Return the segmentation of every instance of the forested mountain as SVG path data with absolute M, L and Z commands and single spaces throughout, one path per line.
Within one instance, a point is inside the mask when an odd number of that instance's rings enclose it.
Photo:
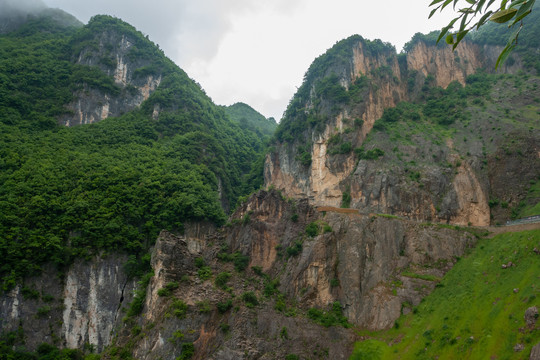
M 539 300 L 540 228 L 535 222 L 500 227 L 511 219 L 540 214 L 540 139 L 539 12 L 529 15 L 517 49 L 498 71 L 494 67 L 507 29 L 486 26 L 455 49 L 435 42 L 436 34 L 416 34 L 399 55 L 391 44 L 354 35 L 339 42 L 313 62 L 279 125 L 243 103 L 219 107 L 153 43 L 129 24 L 109 16 L 95 16 L 84 27 L 64 13 L 49 10 L 1 21 L 0 54 L 0 272 L 0 358 L 15 359 L 388 359 L 402 358 L 421 359 L 534 359 L 540 352 Z
M 244 128 L 246 128 L 257 133 L 261 137 L 265 137 L 269 138 L 274 134 L 277 124 L 274 118 L 266 118 L 248 105 L 243 103 L 236 103 L 232 105 L 223 107 L 227 114 L 235 121 Z
M 233 122 L 222 109 L 214 105 L 197 84 L 167 58 L 159 48 L 128 24 L 110 16 L 96 16 L 84 27 L 71 26 L 46 12 L 30 19 L 15 30 L 0 36 L 0 199 L 0 256 L 3 260 L 0 270 L 5 290 L 9 290 L 24 275 L 39 273 L 41 264 L 51 261 L 59 266 L 69 265 L 74 257 L 85 256 L 101 251 L 122 250 L 139 255 L 145 253 L 161 229 L 182 231 L 184 222 L 208 220 L 220 226 L 244 187 L 243 177 L 251 171 L 252 162 L 264 151 L 264 136 Z M 82 118 L 85 104 L 97 107 L 99 113 L 104 113 L 103 120 L 92 124 L 66 127 L 66 119 Z M 159 87 L 145 88 L 147 78 L 160 78 Z M 110 116 L 115 98 L 119 104 L 117 116 Z M 121 64 L 127 74 L 119 77 L 117 69 Z M 104 109 L 103 101 L 110 101 L 109 114 Z

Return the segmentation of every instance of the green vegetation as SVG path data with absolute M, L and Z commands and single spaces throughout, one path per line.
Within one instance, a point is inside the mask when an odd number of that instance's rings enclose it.
M 171 295 L 173 291 L 179 287 L 179 284 L 176 282 L 170 282 L 166 284 L 165 287 L 158 290 L 158 296 L 166 297 Z
M 239 252 L 232 253 L 227 253 L 227 251 L 226 247 L 223 247 L 221 251 L 217 256 L 219 260 L 229 262 L 233 262 L 235 269 L 239 272 L 240 272 L 244 271 L 247 267 L 250 261 L 249 256 L 245 255 L 243 255 Z
M 212 272 L 211 268 L 207 266 L 204 266 L 200 268 L 197 273 L 199 278 L 204 281 L 210 279 L 212 276 Z
M 233 307 L 233 303 L 232 299 L 229 299 L 225 302 L 218 302 L 216 306 L 219 312 L 219 313 L 223 314 Z
M 172 314 L 178 318 L 182 319 L 186 317 L 188 306 L 183 300 L 179 299 L 174 299 L 170 306 L 171 311 L 172 309 Z
M 318 235 L 319 233 L 319 227 L 317 223 L 315 222 L 311 222 L 311 223 L 307 225 L 305 231 L 306 235 L 310 237 L 314 237 Z
M 393 359 L 398 353 L 401 359 L 454 359 L 458 358 L 477 359 L 494 358 L 521 359 L 528 356 L 530 349 L 540 341 L 538 332 L 530 329 L 525 325 L 524 316 L 525 310 L 532 306 L 539 306 L 540 290 L 537 286 L 537 277 L 540 272 L 540 262 L 533 248 L 538 246 L 539 230 L 516 233 L 507 233 L 498 235 L 491 239 L 480 240 L 475 249 L 467 256 L 458 261 L 442 280 L 442 286 L 437 287 L 411 314 L 401 317 L 397 322 L 398 326 L 391 330 L 379 332 L 366 332 L 361 335 L 374 339 L 369 341 L 357 343 L 351 359 L 364 359 L 367 354 L 379 354 L 372 359 Z M 514 352 L 515 344 L 524 344 L 523 352 Z M 516 265 L 505 269 L 500 265 L 511 262 Z M 392 342 L 398 337 L 400 342 Z
M 222 289 L 225 290 L 228 288 L 227 283 L 231 277 L 232 276 L 230 273 L 226 272 L 222 272 L 218 274 L 215 279 L 215 284 L 217 287 Z
M 176 359 L 179 360 L 188 360 L 192 358 L 195 352 L 195 351 L 193 343 L 184 343 L 182 344 L 182 348 L 181 355 Z
M 258 305 L 259 303 L 258 299 L 255 293 L 251 291 L 249 291 L 242 294 L 242 299 L 248 308 L 252 308 Z
M 302 242 L 297 240 L 290 246 L 286 248 L 286 250 L 287 258 L 292 257 L 299 255 L 302 251 Z
M 326 327 L 335 326 L 342 326 L 347 328 L 351 326 L 348 322 L 347 318 L 343 316 L 341 304 L 338 302 L 333 302 L 331 310 L 325 311 L 315 308 L 310 308 L 307 314 L 310 319 L 321 325 Z
M 271 118 L 266 118 L 248 105 L 240 102 L 223 108 L 232 120 L 236 122 L 244 129 L 248 129 L 256 134 L 260 138 L 265 139 L 265 142 L 269 140 L 276 130 L 277 126 L 275 119 Z
M 521 218 L 536 215 L 540 215 L 540 180 L 536 180 L 529 189 L 526 197 L 516 208 L 512 209 L 512 218 Z
M 134 294 L 134 297 L 128 309 L 127 313 L 127 317 L 131 317 L 139 315 L 142 312 L 146 298 L 147 288 L 150 281 L 154 274 L 152 271 L 143 276 L 142 279 L 138 283 L 138 287 Z
M 349 189 L 345 191 L 344 191 L 342 195 L 341 208 L 350 208 L 350 206 L 352 198 L 350 193 L 350 189 Z
M 459 9 L 459 15 L 452 19 L 448 25 L 442 28 L 441 32 L 438 37 L 438 41 L 445 37 L 446 43 L 453 45 L 453 50 L 469 32 L 485 27 L 489 19 L 492 23 L 501 24 L 505 24 L 510 29 L 512 29 L 511 35 L 504 37 L 506 43 L 496 62 L 496 67 L 503 63 L 518 43 L 518 37 L 522 29 L 525 16 L 527 21 L 533 16 L 529 16 L 535 3 L 535 0 L 521 0 L 508 2 L 507 0 L 500 1 L 500 7 L 498 1 L 493 8 L 490 8 L 495 1 L 475 0 L 466 0 L 466 4 L 457 0 L 452 1 L 436 0 L 429 5 L 434 7 L 429 16 L 431 18 L 437 10 L 442 10 L 452 2 L 454 10 Z M 452 32 L 448 31 L 454 28 L 454 24 L 461 19 L 459 29 Z M 534 19 L 530 20 L 534 25 Z
M 284 142 L 299 139 L 310 128 L 314 128 L 319 131 L 323 130 L 327 115 L 335 114 L 341 107 L 352 101 L 356 102 L 361 101 L 361 95 L 369 86 L 369 79 L 361 77 L 347 90 L 341 85 L 339 76 L 330 69 L 349 69 L 353 50 L 356 44 L 361 43 L 366 54 L 370 54 L 382 56 L 388 56 L 395 53 L 395 49 L 391 44 L 376 40 L 367 40 L 358 35 L 354 35 L 348 38 L 338 42 L 324 54 L 315 59 L 304 76 L 304 81 L 290 102 L 274 136 L 274 141 Z M 310 112 L 306 112 L 311 90 L 314 86 L 319 96 L 314 108 Z
M 17 31 L 0 36 L 0 143 L 0 255 L 3 260 L 0 269 L 4 289 L 9 289 L 24 276 L 40 273 L 42 264 L 50 261 L 62 269 L 78 257 L 87 257 L 100 251 L 124 251 L 141 260 L 161 229 L 181 232 L 186 221 L 208 220 L 220 225 L 226 218 L 220 202 L 235 204 L 238 197 L 262 182 L 262 160 L 252 167 L 252 161 L 264 152 L 263 138 L 231 121 L 221 108 L 216 107 L 195 82 L 163 55 L 161 50 L 131 26 L 111 16 L 95 16 L 81 29 L 60 27 L 45 18 L 31 20 Z M 126 35 L 132 44 L 128 56 L 142 66 L 134 75 L 162 74 L 161 85 L 140 108 L 95 124 L 68 128 L 58 126 L 56 118 L 67 113 L 65 105 L 74 100 L 74 93 L 95 90 L 117 99 L 125 99 L 134 88 L 120 88 L 104 71 L 110 64 L 106 61 L 95 67 L 72 63 L 72 58 L 100 56 L 100 33 Z M 160 106 L 160 114 L 157 120 L 151 119 L 155 104 Z M 145 272 L 132 266 L 131 270 L 140 277 Z M 218 197 L 218 186 L 222 188 L 223 200 Z

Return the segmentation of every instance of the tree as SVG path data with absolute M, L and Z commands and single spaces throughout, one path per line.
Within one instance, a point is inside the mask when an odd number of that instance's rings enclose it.
M 496 67 L 506 59 L 517 43 L 519 34 L 523 26 L 523 19 L 530 14 L 536 0 L 501 0 L 499 6 L 492 6 L 497 2 L 494 0 L 433 0 L 429 6 L 434 7 L 429 16 L 429 19 L 435 14 L 437 10 L 441 11 L 452 3 L 454 11 L 457 7 L 459 15 L 450 21 L 450 23 L 442 29 L 437 42 L 446 36 L 445 41 L 455 49 L 468 32 L 474 29 L 478 29 L 489 21 L 500 23 L 509 23 L 509 27 L 519 26 L 511 35 L 505 47 L 499 56 L 496 63 Z M 450 32 L 457 20 L 461 20 L 459 28 L 456 32 Z M 479 20 L 475 22 L 477 16 L 481 16 Z M 461 7 L 465 1 L 467 5 Z

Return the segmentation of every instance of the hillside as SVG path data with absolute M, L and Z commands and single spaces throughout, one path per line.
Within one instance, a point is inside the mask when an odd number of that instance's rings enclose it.
M 532 25 L 523 35 L 524 40 L 530 40 L 530 47 L 524 42 L 498 73 L 494 73 L 494 64 L 500 48 L 487 42 L 482 43 L 483 33 L 460 45 L 455 52 L 441 44 L 435 45 L 434 36 L 417 34 L 406 47 L 406 52 L 398 55 L 392 45 L 377 40 L 371 41 L 356 35 L 341 41 L 314 61 L 307 72 L 302 85 L 291 101 L 279 126 L 265 164 L 265 184 L 274 186 L 292 197 L 306 197 L 319 206 L 350 207 L 367 212 L 385 213 L 419 220 L 483 226 L 500 223 L 516 216 L 530 186 L 538 180 L 540 161 L 537 157 L 539 132 L 539 79 L 531 59 L 538 50 Z M 537 20 L 540 15 L 536 10 L 530 17 Z
M 243 103 L 236 103 L 232 105 L 223 107 L 227 114 L 242 127 L 250 130 L 256 133 L 259 137 L 270 138 L 274 133 L 277 127 L 276 119 L 270 118 L 266 118 L 248 105 Z
M 0 107 L 0 276 L 0 358 L 31 359 L 269 359 L 486 358 L 530 358 L 540 346 L 537 318 L 540 234 L 538 224 L 527 224 L 527 230 L 498 226 L 511 219 L 538 214 L 540 177 L 540 75 L 537 71 L 537 25 L 522 33 L 524 41 L 500 71 L 493 68 L 500 47 L 491 32 L 474 34 L 455 51 L 433 42 L 433 34 L 416 34 L 400 55 L 391 44 L 354 35 L 339 42 L 313 62 L 278 126 L 243 102 L 228 107 L 216 106 L 195 81 L 168 59 L 161 49 L 129 24 L 111 16 L 95 16 L 85 26 L 72 26 L 47 15 L 31 17 L 0 35 Z M 527 18 L 539 19 L 537 11 Z
M 0 184 L 0 233 L 0 255 L 4 260 L 0 269 L 4 290 L 10 290 L 24 275 L 39 274 L 42 264 L 51 261 L 60 268 L 67 266 L 77 258 L 90 256 L 101 251 L 122 250 L 139 257 L 145 254 L 161 229 L 183 231 L 185 222 L 209 221 L 217 225 L 223 224 L 227 212 L 246 186 L 243 177 L 251 171 L 252 161 L 264 151 L 263 138 L 231 121 L 228 116 L 207 97 L 197 84 L 175 65 L 150 41 L 128 24 L 108 16 L 96 16 L 82 28 L 65 27 L 46 15 L 31 19 L 15 30 L 0 36 L 0 67 L 4 69 L 0 86 Z
M 538 250 L 540 238 L 540 230 L 501 234 L 493 238 L 479 241 L 476 248 L 459 260 L 452 270 L 437 284 L 437 288 L 419 306 L 402 308 L 404 315 L 397 320 L 392 330 L 378 333 L 362 333 L 363 337 L 373 339 L 357 343 L 351 359 L 430 359 L 435 357 L 441 359 L 454 359 L 458 358 L 477 359 L 494 358 L 517 359 L 527 358 L 532 349 L 540 340 L 540 334 L 538 328 L 538 274 L 540 274 L 540 262 Z

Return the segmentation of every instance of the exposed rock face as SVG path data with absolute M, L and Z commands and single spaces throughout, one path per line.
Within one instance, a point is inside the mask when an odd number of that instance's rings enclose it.
M 231 248 L 250 255 L 252 265 L 260 266 L 273 275 L 280 274 L 281 291 L 305 306 L 326 307 L 335 301 L 341 302 L 348 320 L 359 326 L 374 329 L 390 328 L 401 313 L 402 304 L 406 302 L 414 306 L 434 287 L 436 282 L 400 275 L 407 269 L 440 278 L 450 267 L 456 257 L 462 255 L 466 248 L 475 244 L 472 234 L 390 218 L 347 213 L 340 213 L 340 209 L 327 208 L 326 215 L 320 214 L 304 200 L 297 203 L 283 201 L 277 192 L 260 192 L 234 216 L 240 218 L 250 211 L 250 226 L 235 227 L 230 231 L 227 238 Z M 333 231 L 310 238 L 302 234 L 306 224 L 313 221 L 328 223 Z M 275 252 L 276 246 L 283 250 L 292 246 L 298 239 L 303 239 L 301 254 L 286 261 Z M 296 212 L 299 216 L 296 223 L 290 219 Z M 428 265 L 432 268 L 426 272 L 421 265 Z
M 317 351 L 331 359 L 346 359 L 352 350 L 351 345 L 354 340 L 353 331 L 342 328 L 325 329 L 305 318 L 290 318 L 274 310 L 272 301 L 264 300 L 256 285 L 257 280 L 246 282 L 243 274 L 235 274 L 231 264 L 216 262 L 215 255 L 217 247 L 207 247 L 202 252 L 194 254 L 189 252 L 186 238 L 163 231 L 159 237 L 152 255 L 152 264 L 155 274 L 148 287 L 146 304 L 142 316 L 138 321 L 145 336 L 133 336 L 128 332 L 121 332 L 116 344 L 121 346 L 129 342 L 134 343 L 133 354 L 137 359 L 174 359 L 182 354 L 182 343 L 192 343 L 195 349 L 195 359 L 268 359 L 283 358 L 289 353 L 310 355 Z M 227 310 L 222 314 L 217 311 L 215 304 L 231 299 L 231 294 L 213 285 L 211 281 L 202 281 L 198 278 L 194 260 L 198 256 L 203 257 L 214 273 L 225 271 L 233 274 L 229 283 L 231 291 L 237 294 L 235 305 L 239 308 L 235 311 Z M 249 290 L 254 291 L 263 303 L 254 310 L 246 308 L 241 299 L 241 293 Z M 172 281 L 176 281 L 180 284 L 171 296 L 158 296 L 157 291 Z M 173 315 L 172 308 L 175 301 L 181 301 L 186 304 L 186 315 L 178 317 Z M 224 234 L 207 236 L 207 243 L 219 241 Z M 208 310 L 200 311 L 202 302 L 208 304 Z
M 83 348 L 86 343 L 93 346 L 96 351 L 100 351 L 111 342 L 116 325 L 121 324 L 121 308 L 131 301 L 135 285 L 134 281 L 128 281 L 122 269 L 126 259 L 118 256 L 109 256 L 105 258 L 96 258 L 88 262 L 79 260 L 69 268 L 64 279 L 60 279 L 53 268 L 46 269 L 42 276 L 26 280 L 24 287 L 20 285 L 0 298 L 0 310 L 1 314 L 0 327 L 2 332 L 16 331 L 20 326 L 24 334 L 25 347 L 30 350 L 36 349 L 39 344 L 45 342 L 68 348 Z M 34 295 L 30 295 L 27 289 L 35 290 Z
M 106 74 L 114 78 L 115 83 L 119 88 L 120 92 L 112 94 L 102 90 L 90 87 L 85 83 L 83 90 L 76 93 L 74 101 L 67 106 L 72 113 L 61 117 L 60 122 L 67 126 L 93 123 L 109 117 L 118 116 L 140 106 L 155 90 L 160 84 L 162 78 L 160 74 L 139 74 L 135 70 L 149 65 L 149 61 L 129 55 L 134 43 L 127 35 L 114 31 L 107 31 L 100 34 L 97 40 L 99 45 L 97 50 L 92 47 L 83 48 L 74 61 L 78 64 L 89 66 L 97 66 Z M 159 108 L 154 111 L 159 113 Z
M 361 93 L 362 99 L 352 99 L 336 113 L 325 110 L 332 107 L 313 90 L 305 104 L 305 113 L 323 118 L 323 125 L 307 127 L 302 135 L 292 141 L 275 144 L 274 151 L 266 155 L 264 173 L 266 186 L 274 186 L 288 196 L 296 198 L 306 197 L 314 205 L 339 207 L 346 192 L 351 198 L 350 206 L 366 213 L 373 212 L 394 214 L 412 219 L 445 222 L 462 225 L 486 226 L 490 224 L 489 199 L 500 179 L 485 172 L 483 163 L 488 164 L 486 149 L 494 144 L 480 141 L 456 148 L 451 142 L 444 143 L 426 142 L 419 133 L 405 151 L 413 164 L 422 162 L 417 180 L 422 186 L 408 180 L 411 175 L 407 167 L 389 162 L 359 160 L 352 149 L 359 148 L 385 110 L 401 102 L 417 98 L 423 85 L 430 81 L 431 86 L 447 87 L 454 80 L 464 85 L 466 77 L 483 68 L 493 68 L 500 49 L 464 41 L 454 53 L 449 46 L 432 46 L 420 41 L 406 54 L 405 60 L 399 61 L 395 53 L 387 49 L 375 55 L 362 40 L 353 45 L 352 56 L 348 64 L 335 60 L 340 66 L 330 63 L 322 77 L 337 73 L 344 88 L 350 89 L 359 79 L 367 83 Z M 335 136 L 350 144 L 350 150 L 341 152 L 330 149 Z M 515 61 L 499 70 L 508 73 L 515 73 L 523 67 L 518 55 L 514 54 Z M 479 137 L 487 136 L 487 129 L 473 133 L 468 129 L 463 129 L 463 139 L 467 142 L 467 135 Z M 307 166 L 298 155 L 303 151 L 307 152 L 311 160 Z M 521 178 L 522 170 L 506 173 L 515 178 Z M 395 145 L 383 151 L 388 152 L 404 151 Z M 518 202 L 524 195 L 521 191 L 518 196 L 512 196 L 511 201 Z M 433 158 L 432 162 L 419 160 L 419 156 Z M 314 104 L 320 104 L 314 115 Z M 536 158 L 533 168 L 537 170 L 538 162 Z M 446 164 L 454 165 L 454 169 L 448 168 Z M 528 154 L 529 150 L 519 149 Z

